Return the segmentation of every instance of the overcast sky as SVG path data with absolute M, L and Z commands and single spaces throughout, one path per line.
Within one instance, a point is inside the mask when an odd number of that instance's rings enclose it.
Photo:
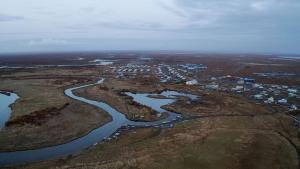
M 62 51 L 115 50 L 186 50 L 220 52 L 240 52 L 293 53 L 300 53 L 300 0 L 0 0 L 0 52 Z

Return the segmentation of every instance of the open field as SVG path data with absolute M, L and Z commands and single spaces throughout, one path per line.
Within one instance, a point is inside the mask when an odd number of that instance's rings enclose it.
M 170 105 L 164 106 L 165 109 L 183 114 L 184 117 L 198 116 L 203 115 L 232 115 L 254 115 L 258 112 L 264 114 L 272 114 L 272 109 L 266 106 L 258 105 L 254 102 L 244 98 L 240 96 L 231 95 L 222 93 L 214 92 L 209 93 L 196 89 L 192 87 L 188 87 L 184 85 L 164 84 L 159 86 L 146 84 L 141 81 L 136 80 L 135 82 L 123 80 L 121 81 L 111 78 L 104 81 L 105 82 L 99 86 L 95 86 L 90 88 L 77 90 L 75 93 L 80 96 L 94 100 L 103 101 L 117 108 L 121 112 L 125 113 L 130 119 L 137 120 L 151 120 L 155 119 L 154 113 L 149 109 L 145 107 L 140 107 L 132 104 L 132 99 L 127 96 L 121 95 L 122 91 L 159 93 L 159 92 L 167 89 L 171 90 L 188 92 L 196 95 L 201 96 L 201 99 L 187 104 L 188 98 L 182 97 L 176 102 Z M 139 118 L 141 116 L 144 118 Z
M 245 169 L 260 168 L 270 168 L 274 169 L 285 168 L 297 168 L 298 162 L 296 149 L 286 139 L 279 134 L 283 128 L 278 124 L 282 121 L 288 120 L 284 116 L 280 117 L 265 116 L 263 117 L 225 117 L 205 118 L 181 123 L 170 129 L 139 129 L 131 131 L 127 131 L 118 139 L 98 145 L 74 157 L 56 161 L 40 163 L 35 165 L 27 166 L 23 168 L 46 168 L 50 166 L 56 166 L 55 168 L 128 168 L 150 169 L 159 168 L 176 169 L 185 168 L 189 169 L 200 168 L 225 168 Z M 291 130 L 289 137 L 295 137 L 295 130 Z
M 132 84 L 128 81 L 119 81 L 112 79 L 106 79 L 104 83 L 100 85 L 85 89 L 80 89 L 74 92 L 77 95 L 94 100 L 102 101 L 111 105 L 117 109 L 120 112 L 124 113 L 129 119 L 134 120 L 150 121 L 157 120 L 156 113 L 151 109 L 147 107 L 135 104 L 130 97 L 122 95 L 122 91 L 140 91 L 144 92 L 148 91 L 153 92 L 159 88 L 152 88 L 146 85 L 141 85 L 137 83 Z
M 271 108 L 262 105 L 258 105 L 254 102 L 238 96 L 219 93 L 203 94 L 203 92 L 190 89 L 194 93 L 202 96 L 203 101 L 187 104 L 185 98 L 180 99 L 178 102 L 166 107 L 170 110 L 180 112 L 186 117 L 204 116 L 198 120 L 192 120 L 177 125 L 172 129 L 141 129 L 137 131 L 131 131 L 123 136 L 118 140 L 103 144 L 95 148 L 102 147 L 98 151 L 93 149 L 86 152 L 74 158 L 77 160 L 67 159 L 60 168 L 83 168 L 157 168 L 194 168 L 202 167 L 209 168 L 269 168 L 297 168 L 298 162 L 298 158 L 297 151 L 287 138 L 289 138 L 299 146 L 296 129 L 292 127 L 292 120 L 283 114 L 274 114 Z M 129 85 L 125 85 L 131 82 L 122 81 L 120 82 L 111 79 L 104 83 L 102 87 L 93 87 L 77 93 L 80 95 L 89 98 L 105 101 L 111 105 L 121 105 L 115 98 L 118 92 L 113 92 L 111 88 L 118 89 L 122 86 L 125 90 L 134 91 L 138 88 L 140 92 L 154 92 L 165 88 L 183 91 L 182 86 L 166 85 L 161 88 L 151 88 L 151 86 L 143 85 L 139 86 L 139 82 Z M 140 138 L 135 137 L 141 137 L 139 132 L 144 133 L 149 133 Z M 96 160 L 86 159 L 91 156 L 95 157 Z M 116 157 L 116 151 L 122 149 Z M 122 148 L 124 145 L 124 141 L 126 148 Z M 108 101 L 107 98 L 113 98 Z M 113 158 L 110 154 L 114 154 Z M 280 154 L 284 156 L 277 156 Z M 79 163 L 76 161 L 83 161 Z M 47 163 L 40 166 L 47 165 Z
M 37 148 L 64 143 L 84 135 L 94 128 L 98 127 L 107 122 L 110 121 L 110 116 L 104 111 L 71 99 L 64 95 L 65 85 L 70 85 L 72 81 L 71 82 L 67 80 L 68 83 L 64 84 L 56 83 L 62 79 L 50 78 L 42 72 L 39 79 L 34 78 L 32 79 L 29 77 L 25 79 L 9 79 L 1 80 L 0 89 L 5 90 L 12 90 L 20 96 L 16 103 L 11 106 L 13 111 L 10 119 L 7 123 L 7 127 L 0 131 L 0 149 L 3 151 L 12 151 L 16 150 Z M 14 76 L 20 77 L 18 74 Z
M 0 0 L 0 169 L 300 169 L 300 0 L 136 0 L 26 0 Z
M 60 159 L 10 168 L 24 168 L 28 169 L 47 168 L 88 168 L 169 169 L 193 169 L 197 168 L 214 169 L 261 169 L 269 168 L 276 169 L 299 169 L 299 156 L 300 140 L 298 136 L 298 129 L 293 119 L 286 113 L 290 107 L 276 103 L 266 104 L 261 100 L 255 100 L 253 96 L 258 89 L 242 93 L 231 92 L 231 88 L 238 84 L 230 78 L 235 76 L 256 78 L 254 83 L 275 85 L 274 89 L 281 85 L 289 85 L 285 88 L 277 89 L 283 93 L 277 94 L 271 90 L 276 102 L 281 98 L 286 97 L 288 101 L 296 105 L 300 105 L 298 96 L 288 97 L 286 92 L 287 88 L 297 89 L 299 84 L 300 61 L 282 60 L 274 59 L 274 56 L 262 56 L 251 55 L 247 57 L 237 55 L 231 56 L 225 55 L 185 54 L 179 55 L 155 53 L 144 53 L 143 57 L 152 57 L 148 60 L 141 60 L 139 53 L 132 55 L 119 53 L 111 54 L 102 53 L 89 55 L 82 60 L 75 60 L 80 56 L 69 54 L 65 57 L 56 57 L 52 60 L 39 60 L 37 56 L 30 56 L 27 62 L 21 57 L 0 59 L 1 64 L 16 66 L 33 66 L 37 64 L 86 64 L 95 59 L 109 59 L 114 60 L 113 65 L 103 66 L 57 67 L 22 68 L 6 68 L 0 69 L 0 90 L 13 91 L 21 97 L 12 107 L 12 115 L 5 128 L 0 131 L 0 151 L 12 151 L 37 148 L 64 143 L 82 136 L 112 119 L 105 111 L 69 98 L 63 94 L 65 89 L 73 86 L 95 82 L 101 77 L 105 77 L 105 83 L 77 90 L 75 94 L 85 98 L 104 102 L 126 115 L 128 119 L 140 121 L 154 121 L 158 119 L 153 110 L 148 107 L 140 105 L 121 93 L 126 91 L 137 92 L 158 93 L 167 89 L 189 93 L 200 96 L 200 100 L 192 101 L 185 97 L 180 97 L 175 103 L 162 107 L 168 110 L 180 113 L 184 119 L 170 128 L 156 127 L 150 128 L 121 128 L 120 136 L 98 144 L 78 154 Z M 204 64 L 208 69 L 194 73 L 182 73 L 188 80 L 194 78 L 200 82 L 196 85 L 188 85 L 183 81 L 173 80 L 161 83 L 158 72 L 159 64 L 165 64 L 163 72 L 167 72 L 167 67 L 178 68 L 178 64 L 187 63 Z M 228 83 L 226 90 L 222 87 L 218 90 L 208 90 L 204 87 L 211 82 L 211 77 L 217 77 L 231 75 L 229 80 L 216 80 L 212 83 Z M 256 76 L 256 72 L 278 72 L 295 73 L 295 76 L 265 77 Z M 137 68 L 131 65 L 146 65 L 150 68 Z M 163 95 L 154 96 L 163 99 Z M 263 90 L 269 90 L 266 86 Z

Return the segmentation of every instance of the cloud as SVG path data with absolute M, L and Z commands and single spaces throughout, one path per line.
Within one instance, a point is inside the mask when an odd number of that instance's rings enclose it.
M 166 29 L 165 25 L 158 23 L 151 23 L 139 21 L 134 23 L 126 22 L 122 22 L 118 21 L 120 22 L 103 22 L 93 25 L 96 26 L 101 27 L 105 27 L 117 29 L 121 29 L 142 30 L 158 30 Z
M 176 3 L 175 5 L 173 1 L 173 3 L 168 3 L 159 1 L 158 3 L 160 6 L 161 7 L 166 10 L 180 17 L 185 17 L 183 18 L 187 17 L 187 15 L 180 7 L 179 9 L 177 5 L 176 7 Z
M 9 40 L 25 40 L 21 43 L 42 49 L 49 48 L 58 48 L 58 46 L 62 46 L 66 48 L 74 44 L 76 39 L 111 39 L 116 41 L 116 49 L 124 47 L 118 44 L 119 39 L 140 39 L 139 43 L 135 43 L 130 41 L 137 49 L 149 40 L 156 45 L 159 41 L 178 44 L 182 42 L 188 43 L 188 40 L 199 40 L 193 46 L 195 50 L 206 47 L 197 44 L 204 44 L 209 41 L 216 44 L 219 49 L 226 49 L 230 43 L 238 49 L 241 43 L 250 50 L 254 50 L 260 46 L 269 45 L 270 50 L 273 44 L 273 50 L 279 50 L 278 46 L 283 46 L 288 50 L 292 47 L 300 52 L 300 48 L 294 47 L 300 40 L 300 21 L 300 0 L 232 0 L 228 1 L 224 0 L 129 0 L 125 1 L 115 0 L 103 0 L 99 1 L 93 0 L 55 0 L 44 2 L 43 3 L 39 0 L 30 0 L 24 1 L 14 0 L 0 2 L 0 22 L 0 41 Z M 88 41 L 86 47 L 92 46 L 96 48 L 102 45 L 95 45 Z M 27 22 L 16 22 L 25 18 Z M 16 21 L 8 23 L 3 21 Z M 179 46 L 191 46 L 181 44 Z M 3 47 L 0 44 L 0 52 Z M 165 45 L 161 45 L 162 50 Z M 147 45 L 151 46 L 150 41 Z M 256 47 L 250 47 L 256 45 Z
M 256 1 L 250 4 L 251 8 L 257 11 L 262 11 L 266 10 L 269 4 L 268 3 L 270 2 L 266 1 Z
M 95 8 L 91 7 L 83 7 L 79 9 L 81 10 L 80 11 L 84 12 L 85 13 L 91 13 L 96 11 Z
M 3 14 L 0 14 L 0 22 L 15 21 L 19 20 L 23 20 L 25 18 L 20 16 L 15 16 Z
M 61 39 L 57 39 L 45 38 L 47 39 L 31 40 L 28 42 L 29 47 L 30 46 L 49 46 L 64 45 L 65 45 L 69 43 L 65 40 Z

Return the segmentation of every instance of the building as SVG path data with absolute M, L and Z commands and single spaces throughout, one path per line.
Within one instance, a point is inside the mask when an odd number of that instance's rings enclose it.
M 242 85 L 244 84 L 244 80 L 243 79 L 239 79 L 237 82 L 237 84 Z
M 293 111 L 298 110 L 297 106 L 295 105 L 291 105 L 289 108 L 290 111 Z
M 244 90 L 243 89 L 245 88 L 242 86 L 237 86 L 231 89 L 234 91 Z
M 255 94 L 257 95 L 254 95 L 254 98 L 257 100 L 262 100 L 263 99 L 263 95 L 259 94 Z
M 295 97 L 298 96 L 294 93 L 288 93 L 288 97 Z
M 274 103 L 274 99 L 275 98 L 271 97 L 269 98 L 264 102 L 269 104 Z
M 284 105 L 288 103 L 287 100 L 288 99 L 282 99 L 278 100 L 279 105 L 280 104 L 283 104 Z
M 255 79 L 251 78 L 244 78 L 244 83 L 248 84 L 252 84 L 255 83 Z
M 211 77 L 212 82 L 213 81 L 217 80 L 217 78 L 213 77 Z
M 287 89 L 287 92 L 292 93 L 297 93 L 297 90 L 295 89 Z
M 198 83 L 199 82 L 195 79 L 189 81 L 188 82 L 187 80 L 186 85 L 197 85 Z
M 219 89 L 219 85 L 217 84 L 211 84 L 204 86 L 208 89 L 213 89 L 214 90 Z

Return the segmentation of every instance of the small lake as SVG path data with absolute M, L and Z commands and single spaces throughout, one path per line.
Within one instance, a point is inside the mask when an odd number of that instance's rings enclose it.
M 110 65 L 114 63 L 112 60 L 97 59 L 90 61 L 91 62 L 96 63 L 97 66 L 102 65 Z
M 180 92 L 168 90 L 164 91 L 159 94 L 141 93 L 137 93 L 125 92 L 126 95 L 133 97 L 133 99 L 134 101 L 143 105 L 151 108 L 160 113 L 165 112 L 167 111 L 161 108 L 162 106 L 170 104 L 176 101 L 179 96 L 187 97 L 188 98 L 192 101 L 198 100 L 199 98 L 199 96 L 191 94 Z M 159 96 L 163 96 L 165 98 L 159 98 Z
M 161 92 L 160 94 L 146 93 L 137 93 L 125 92 L 126 95 L 132 97 L 134 101 L 142 105 L 149 107 L 154 110 L 160 114 L 164 112 L 168 114 L 167 118 L 156 120 L 158 121 L 147 122 L 143 122 L 129 121 L 128 123 L 129 125 L 150 127 L 153 126 L 157 127 L 161 125 L 167 125 L 175 122 L 181 119 L 181 115 L 177 113 L 166 110 L 160 107 L 174 103 L 180 96 L 187 97 L 192 101 L 198 100 L 199 98 L 198 96 L 186 93 L 168 90 L 165 91 Z M 165 98 L 160 98 L 158 97 L 162 96 Z
M 0 93 L 0 129 L 2 129 L 5 125 L 5 124 L 8 120 L 9 119 L 11 114 L 11 110 L 10 105 L 14 103 L 19 97 L 15 94 L 14 93 L 10 93 L 9 92 L 10 96 Z

